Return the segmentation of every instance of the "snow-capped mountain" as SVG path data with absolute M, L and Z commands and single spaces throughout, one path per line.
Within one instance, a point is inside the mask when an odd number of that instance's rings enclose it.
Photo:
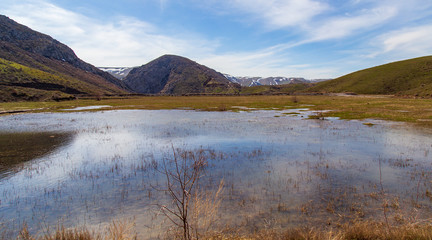
M 269 77 L 265 78 L 261 77 L 235 77 L 228 74 L 224 74 L 225 77 L 232 82 L 240 84 L 242 86 L 248 86 L 246 87 L 265 85 L 281 85 L 285 84 L 304 83 L 309 83 L 312 81 L 301 78 L 289 77 L 291 78 L 283 77 Z
M 225 78 L 226 78 L 231 81 L 231 82 L 240 84 L 239 80 L 238 78 L 228 74 L 223 74 Z
M 295 77 L 269 77 L 265 78 L 261 77 L 237 77 L 227 74 L 222 75 L 231 82 L 240 84 L 242 86 L 250 87 L 254 86 L 269 85 L 281 85 L 285 84 L 306 83 L 311 83 L 329 80 L 330 79 L 322 79 L 308 80 L 303 78 Z M 101 70 L 109 73 L 118 79 L 123 80 L 130 72 L 135 67 L 99 67 L 100 71 Z
M 99 67 L 100 70 L 110 73 L 110 74 L 118 79 L 123 80 L 129 73 L 133 68 L 134 67 Z

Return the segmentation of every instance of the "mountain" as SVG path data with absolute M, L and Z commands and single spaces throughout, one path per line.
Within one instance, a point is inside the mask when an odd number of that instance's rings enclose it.
M 129 67 L 99 67 L 100 70 L 107 72 L 116 78 L 120 80 L 123 80 L 129 73 L 133 68 Z
M 234 83 L 240 84 L 241 86 L 241 83 L 239 79 L 238 78 L 228 74 L 223 74 L 224 77 L 230 81 Z
M 261 77 L 235 77 L 228 74 L 224 74 L 225 77 L 232 82 L 240 84 L 241 86 L 248 87 L 266 85 L 277 85 L 290 84 L 305 83 L 309 83 L 312 82 L 303 78 L 297 78 L 289 77 L 291 78 L 283 77 L 269 77 L 265 78 Z
M 132 69 L 123 81 L 129 88 L 138 93 L 149 94 L 170 94 L 179 95 L 183 94 L 222 93 L 236 93 L 240 90 L 240 85 L 231 82 L 222 75 L 214 70 L 183 57 L 172 55 L 164 55 L 140 67 Z
M 333 80 L 318 83 L 313 87 L 307 90 L 310 92 L 352 92 L 360 94 L 386 94 L 409 95 L 428 97 L 432 97 L 432 55 L 418 58 L 395 62 L 379 66 L 366 69 L 349 74 Z
M 76 94 L 89 94 L 93 95 L 112 94 L 123 94 L 128 92 L 126 85 L 109 74 L 83 61 L 76 56 L 72 49 L 49 36 L 35 31 L 10 19 L 6 16 L 0 15 L 0 56 L 2 72 L 3 77 L 0 80 L 0 101 L 20 100 L 41 100 L 54 99 L 59 96 L 67 96 L 71 97 Z

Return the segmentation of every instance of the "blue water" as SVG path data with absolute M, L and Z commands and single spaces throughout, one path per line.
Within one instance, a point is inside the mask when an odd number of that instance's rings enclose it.
M 225 183 L 222 201 L 215 226 L 228 225 L 251 231 L 265 227 L 287 227 L 307 224 L 324 225 L 330 220 L 343 222 L 355 218 L 382 220 L 382 202 L 390 202 L 389 215 L 401 215 L 408 219 L 414 210 L 418 210 L 417 219 L 425 218 L 430 214 L 431 200 L 427 192 L 432 192 L 430 171 L 432 166 L 432 135 L 430 130 L 417 128 L 406 124 L 377 121 L 375 126 L 365 126 L 362 121 L 326 120 L 307 120 L 308 111 L 297 115 L 283 115 L 284 111 L 220 112 L 207 112 L 176 110 L 117 110 L 110 111 L 25 114 L 0 117 L 0 133 L 44 132 L 69 134 L 68 140 L 43 156 L 21 164 L 17 171 L 0 180 L 0 218 L 5 229 L 12 229 L 11 234 L 15 234 L 25 221 L 32 232 L 39 233 L 47 226 L 63 225 L 67 227 L 85 225 L 91 228 L 100 229 L 114 219 L 133 219 L 138 235 L 144 238 L 154 238 L 162 234 L 167 224 L 158 212 L 157 203 L 168 202 L 166 195 L 157 191 L 155 187 L 165 184 L 163 176 L 151 166 L 155 163 L 161 166 L 163 159 L 172 159 L 174 154 L 185 150 L 205 152 L 209 163 L 198 187 L 214 192 L 222 178 Z M 22 151 L 26 151 L 26 146 L 22 146 Z

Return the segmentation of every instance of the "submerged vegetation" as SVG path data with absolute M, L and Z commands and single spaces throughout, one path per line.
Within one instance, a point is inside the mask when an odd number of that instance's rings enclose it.
M 244 112 L 152 111 L 123 111 L 121 118 L 117 111 L 59 114 L 28 114 L 4 116 L 4 119 L 18 121 L 21 131 L 32 129 L 69 132 L 74 136 L 52 153 L 46 153 L 37 160 L 23 163 L 18 173 L 2 180 L 4 184 L 0 186 L 1 197 L 3 239 L 14 239 L 19 234 L 22 239 L 186 239 L 425 239 L 431 238 L 432 184 L 429 136 L 383 124 L 378 121 L 364 122 L 326 119 L 304 120 L 306 116 L 325 114 L 325 111 L 306 111 L 300 108 L 277 111 Z M 11 143 L 20 142 L 20 137 L 10 134 Z M 284 99 L 302 104 L 302 97 Z M 109 234 L 109 228 L 122 233 L 117 235 Z M 223 108 L 235 110 L 236 106 L 225 104 Z M 117 219 L 132 218 L 126 224 Z M 22 227 L 22 222 L 27 223 L 29 227 Z M 45 181 L 55 183 L 46 186 Z

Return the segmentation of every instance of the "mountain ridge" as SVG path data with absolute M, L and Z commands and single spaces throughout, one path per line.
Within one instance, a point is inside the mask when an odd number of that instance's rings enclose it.
M 60 82 L 55 91 L 66 93 L 74 92 L 82 94 L 98 95 L 111 94 L 124 94 L 128 92 L 127 87 L 120 81 L 110 75 L 83 61 L 76 56 L 72 49 L 60 42 L 45 34 L 33 30 L 3 15 L 0 15 L 0 59 L 11 62 L 3 62 L 3 69 L 8 77 L 7 79 L 0 79 L 0 90 L 1 94 L 0 101 L 6 99 L 11 100 L 28 99 L 43 100 L 38 98 L 43 91 L 54 91 L 46 86 L 54 86 L 51 79 L 56 78 Z M 10 74 L 14 71 L 12 66 L 18 66 L 10 63 L 18 64 L 30 68 L 25 70 L 31 74 L 25 76 L 10 78 Z M 12 86 L 20 87 L 21 93 L 25 95 L 24 97 L 15 96 L 11 91 Z M 45 74 L 29 69 L 37 70 L 51 74 L 50 81 L 40 76 Z M 80 89 L 76 89 L 79 85 L 83 85 Z M 46 93 L 41 95 L 48 96 L 51 94 Z M 66 84 L 66 86 L 61 87 L 61 84 Z M 60 79 L 66 79 L 69 81 L 64 81 Z M 39 94 L 32 94 L 35 92 Z
M 328 80 L 330 79 L 314 80 L 309 80 L 304 78 L 298 77 L 280 77 L 282 76 L 274 77 L 255 77 L 237 76 L 233 76 L 229 74 L 223 73 L 221 74 L 231 82 L 240 84 L 242 87 L 246 87 L 266 85 L 281 85 L 286 84 L 307 83 L 311 83 Z M 129 73 L 133 69 L 138 67 L 97 67 L 100 69 L 111 74 L 113 76 L 122 81 Z
M 427 56 L 399 61 L 357 71 L 335 79 L 319 82 L 302 78 L 284 77 L 235 77 L 228 74 L 223 74 L 184 57 L 172 55 L 164 55 L 142 66 L 133 68 L 102 68 L 104 71 L 79 59 L 71 48 L 49 36 L 35 31 L 5 16 L 0 15 L 0 101 L 33 100 L 54 100 L 71 99 L 79 95 L 120 95 L 133 93 L 170 95 L 205 94 L 264 94 L 281 93 L 298 94 L 351 92 L 361 94 L 388 94 L 427 97 L 432 97 L 432 56 Z M 246 90 L 240 86 L 255 87 L 257 88 Z
M 231 81 L 239 84 L 244 87 L 249 87 L 267 85 L 281 85 L 288 84 L 307 83 L 311 83 L 312 81 L 304 78 L 296 77 L 280 77 L 282 76 L 274 77 L 236 77 L 228 74 L 224 74 L 224 75 L 227 79 Z

